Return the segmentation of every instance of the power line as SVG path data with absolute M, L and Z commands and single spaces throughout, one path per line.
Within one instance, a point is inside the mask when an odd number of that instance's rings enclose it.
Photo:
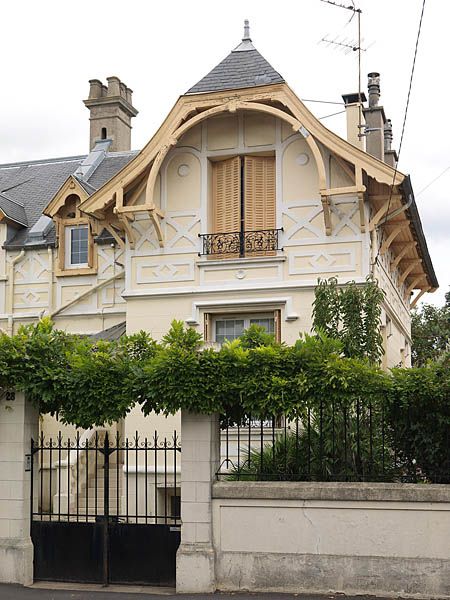
M 344 110 L 343 110 L 336 112 L 320 117 L 319 116 L 319 120 L 321 120 L 334 116 L 342 114 L 346 112 L 345 108 Z
M 426 190 L 434 183 L 439 179 L 447 172 L 450 170 L 450 165 L 446 168 L 438 175 L 433 179 L 423 188 L 415 195 L 417 196 L 421 194 Z
M 378 228 L 385 224 L 388 218 L 396 176 L 398 171 L 397 166 L 399 160 L 402 147 L 410 99 L 417 55 L 419 42 L 422 26 L 422 24 L 426 0 L 423 0 L 415 46 L 413 59 L 410 77 L 407 97 L 403 122 L 398 152 L 398 159 L 394 171 L 393 180 L 390 187 L 388 203 L 386 213 L 384 219 L 379 225 Z M 378 262 L 381 247 L 382 237 L 381 234 L 375 259 L 374 264 Z
M 301 98 L 301 101 L 306 102 L 317 103 L 326 104 L 341 105 L 345 105 L 345 103 L 343 102 L 329 101 L 325 101 L 313 99 L 309 99 Z

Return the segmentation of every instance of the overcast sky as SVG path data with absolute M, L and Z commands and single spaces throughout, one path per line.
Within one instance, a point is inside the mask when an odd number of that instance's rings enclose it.
M 180 95 L 201 78 L 240 42 L 243 19 L 250 18 L 251 36 L 256 47 L 283 76 L 300 98 L 340 102 L 342 93 L 357 92 L 357 69 L 356 52 L 347 53 L 319 42 L 324 37 L 352 43 L 356 38 L 356 19 L 347 25 L 351 13 L 317 0 L 278 1 L 254 0 L 229 0 L 225 3 L 208 0 L 169 0 L 165 2 L 108 0 L 17 0 L 2 3 L 0 45 L 2 88 L 0 99 L 0 163 L 42 158 L 83 154 L 88 151 L 89 137 L 88 111 L 81 102 L 89 92 L 88 79 L 117 75 L 134 90 L 133 103 L 140 113 L 134 120 L 132 146 L 139 149 L 147 142 Z M 450 96 L 448 23 L 450 16 L 450 3 L 446 0 L 427 0 L 409 111 L 399 168 L 411 176 L 430 252 L 440 284 L 438 292 L 424 296 L 427 302 L 441 304 L 450 284 L 450 203 L 449 199 L 450 169 L 422 193 L 423 189 L 450 165 L 450 135 L 448 102 Z M 422 0 L 354 0 L 362 10 L 363 56 L 362 60 L 363 90 L 370 70 L 381 72 L 381 103 L 394 126 L 394 147 L 398 148 Z M 318 118 L 342 109 L 339 105 L 306 103 Z M 344 136 L 345 114 L 322 120 L 329 127 Z

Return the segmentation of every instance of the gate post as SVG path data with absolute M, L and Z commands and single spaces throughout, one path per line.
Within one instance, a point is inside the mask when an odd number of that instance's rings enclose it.
M 33 459 L 30 455 L 31 439 L 38 440 L 39 416 L 37 408 L 26 401 L 23 393 L 7 393 L 0 399 L 0 582 L 11 583 L 30 584 L 33 580 L 33 547 L 30 535 L 31 495 L 31 463 Z
M 204 415 L 181 411 L 181 441 L 182 445 L 181 460 L 181 543 L 177 553 L 176 584 L 177 593 L 207 593 L 215 591 L 215 554 L 213 546 L 212 517 L 212 487 L 220 462 L 220 432 L 218 415 Z

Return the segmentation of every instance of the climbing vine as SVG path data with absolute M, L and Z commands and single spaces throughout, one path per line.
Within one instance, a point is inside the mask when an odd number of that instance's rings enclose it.
M 351 358 L 367 358 L 370 362 L 375 364 L 379 362 L 383 352 L 382 337 L 380 332 L 381 320 L 381 306 L 384 296 L 376 281 L 372 277 L 368 277 L 363 285 L 357 284 L 353 281 L 339 287 L 336 279 L 319 280 L 315 292 L 315 298 L 313 306 L 313 328 L 316 332 L 321 331 L 334 338 L 338 339 L 342 342 L 344 354 Z

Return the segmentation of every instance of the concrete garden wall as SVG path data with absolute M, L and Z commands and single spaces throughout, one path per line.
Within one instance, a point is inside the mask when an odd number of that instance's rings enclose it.
M 450 597 L 450 486 L 438 485 L 339 483 L 255 482 L 218 482 L 213 485 L 212 497 L 213 541 L 216 557 L 215 572 L 217 589 L 226 591 L 325 592 L 365 593 L 384 595 L 421 595 L 437 597 Z

